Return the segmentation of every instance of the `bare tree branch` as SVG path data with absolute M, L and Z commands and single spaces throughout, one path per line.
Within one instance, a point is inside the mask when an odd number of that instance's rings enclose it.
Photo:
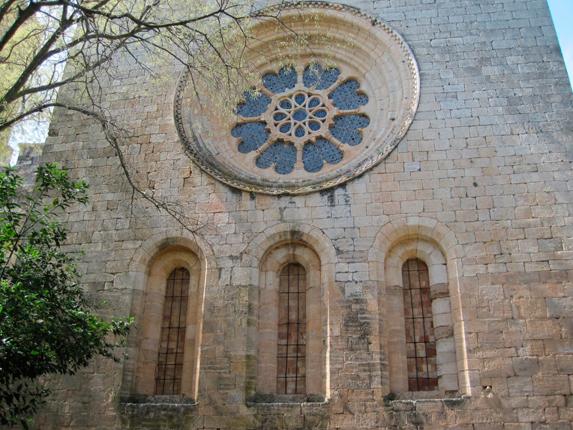
M 37 3 L 32 2 L 23 10 L 18 8 L 17 16 L 16 18 L 5 32 L 0 39 L 0 51 L 5 47 L 8 42 L 12 39 L 20 27 L 29 19 L 39 10 L 41 6 Z M 8 4 L 8 8 L 11 6 Z
M 106 85 L 102 78 L 113 79 L 115 59 L 128 57 L 142 73 L 153 75 L 160 61 L 169 64 L 177 63 L 190 74 L 190 82 L 195 85 L 199 77 L 203 80 L 212 79 L 219 93 L 240 94 L 246 76 L 243 59 L 251 37 L 249 29 L 253 19 L 281 19 L 260 14 L 253 18 L 251 14 L 253 0 L 205 0 L 198 2 L 185 2 L 186 8 L 179 7 L 170 0 L 37 0 L 31 1 L 5 0 L 0 7 L 0 72 L 11 69 L 10 78 L 0 85 L 0 133 L 24 120 L 37 117 L 56 107 L 79 113 L 99 122 L 107 141 L 114 150 L 134 196 L 142 198 L 175 218 L 179 224 L 188 229 L 189 223 L 172 203 L 160 201 L 152 192 L 141 187 L 134 179 L 120 144 L 120 137 L 128 135 L 102 107 Z M 81 96 L 79 100 L 55 99 L 56 91 L 66 87 L 72 88 Z

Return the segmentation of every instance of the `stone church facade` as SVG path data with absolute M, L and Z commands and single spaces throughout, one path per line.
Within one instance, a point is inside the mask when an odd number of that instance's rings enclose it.
M 218 118 L 215 107 L 198 103 L 186 75 L 173 66 L 160 86 L 143 78 L 127 61 L 107 86 L 106 107 L 132 131 L 124 149 L 135 179 L 181 211 L 180 222 L 133 197 L 115 155 L 96 123 L 71 113 L 57 112 L 42 161 L 59 161 L 90 184 L 90 205 L 76 208 L 67 220 L 72 248 L 84 250 L 80 266 L 86 290 L 101 303 L 104 315 L 137 318 L 122 361 L 97 360 L 77 375 L 57 382 L 54 396 L 35 424 L 42 429 L 407 429 L 520 430 L 571 429 L 573 420 L 573 183 L 572 96 L 546 0 L 360 0 L 342 4 L 310 2 L 280 9 L 281 18 L 299 32 L 308 32 L 312 47 L 285 63 L 280 50 L 266 56 L 281 39 L 274 20 L 262 21 L 248 55 L 261 75 L 256 92 L 246 93 L 233 118 Z

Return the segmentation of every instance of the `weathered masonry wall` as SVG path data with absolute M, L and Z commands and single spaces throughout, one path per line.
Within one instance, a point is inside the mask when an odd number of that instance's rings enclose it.
M 56 394 L 35 423 L 40 429 L 447 429 L 498 429 L 517 430 L 572 429 L 573 413 L 573 174 L 572 95 L 545 0 L 376 0 L 346 2 L 392 25 L 412 47 L 421 72 L 421 102 L 410 131 L 386 160 L 362 176 L 334 189 L 293 197 L 277 197 L 238 191 L 211 178 L 190 162 L 179 140 L 173 120 L 173 101 L 178 68 L 165 69 L 161 86 L 145 78 L 126 58 L 108 84 L 107 107 L 133 134 L 124 147 L 136 182 L 162 199 L 178 204 L 194 233 L 139 199 L 132 204 L 131 191 L 120 170 L 118 161 L 95 123 L 74 114 L 57 112 L 42 159 L 61 162 L 90 183 L 90 205 L 76 208 L 68 218 L 71 246 L 84 251 L 81 267 L 86 289 L 102 303 L 102 314 L 120 316 L 135 314 L 139 320 L 122 363 L 98 359 L 78 375 L 55 382 Z M 320 290 L 313 305 L 314 333 L 323 340 L 310 348 L 319 357 L 311 364 L 325 375 L 313 374 L 319 397 L 282 404 L 256 390 L 259 374 L 257 358 L 264 342 L 258 338 L 260 289 L 265 286 L 261 265 L 275 266 L 267 253 L 279 245 L 304 250 Z M 191 402 L 155 403 L 134 396 L 142 376 L 138 374 L 138 355 L 147 347 L 141 342 L 148 270 L 162 250 L 190 253 L 197 281 L 194 322 L 186 329 L 193 337 L 189 362 L 198 363 L 198 371 L 188 375 Z M 439 384 L 441 396 L 423 400 L 408 391 L 400 350 L 393 343 L 400 329 L 400 266 L 407 258 L 421 258 L 429 266 L 430 286 L 441 303 L 434 303 L 434 326 L 442 332 L 436 346 L 443 359 Z

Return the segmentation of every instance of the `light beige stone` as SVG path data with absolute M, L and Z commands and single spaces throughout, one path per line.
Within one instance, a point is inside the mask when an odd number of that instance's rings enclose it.
M 373 121 L 363 144 L 345 148 L 354 160 L 374 160 L 338 177 L 336 165 L 326 167 L 334 186 L 325 188 L 324 176 L 297 195 L 277 196 L 239 190 L 250 176 L 281 182 L 272 168 L 236 172 L 215 178 L 192 161 L 182 143 L 173 118 L 173 103 L 181 70 L 178 64 L 154 64 L 159 83 L 120 57 L 113 77 L 101 76 L 104 108 L 130 133 L 120 142 L 135 182 L 181 211 L 184 226 L 131 193 L 114 153 L 96 123 L 75 113 L 57 110 L 41 160 L 65 163 L 73 177 L 90 182 L 90 205 L 71 207 L 66 219 L 70 250 L 84 249 L 79 261 L 82 284 L 102 303 L 105 316 L 136 316 L 136 325 L 127 342 L 128 357 L 118 363 L 98 358 L 79 374 L 54 381 L 54 394 L 33 424 L 39 429 L 299 429 L 508 429 L 515 430 L 568 429 L 573 418 L 571 394 L 573 342 L 571 299 L 573 293 L 571 129 L 572 96 L 545 0 L 356 1 L 335 5 L 307 4 L 330 24 L 325 31 L 336 43 L 320 44 L 300 64 L 314 56 L 340 63 L 346 78 L 355 75 L 372 101 L 367 110 Z M 317 397 L 285 404 L 273 396 L 276 385 L 276 276 L 285 262 L 298 262 L 307 268 L 309 324 L 308 393 Z M 173 264 L 189 268 L 194 289 L 187 317 L 184 396 L 174 406 L 150 397 L 157 347 L 165 271 Z M 414 257 L 428 265 L 439 389 L 429 392 L 409 392 L 402 265 Z M 415 72 L 378 38 L 380 31 L 395 38 L 391 44 L 411 47 L 422 72 L 417 110 L 412 107 L 417 95 L 402 90 L 403 74 Z M 246 166 L 230 133 L 232 122 L 214 121 L 219 151 L 204 160 Z M 282 51 L 274 49 L 249 64 L 276 72 Z M 297 29 L 313 30 L 313 21 L 299 22 L 290 14 Z M 213 114 L 207 98 L 205 116 Z M 348 46 L 360 45 L 350 57 Z M 178 125 L 189 126 L 183 114 Z

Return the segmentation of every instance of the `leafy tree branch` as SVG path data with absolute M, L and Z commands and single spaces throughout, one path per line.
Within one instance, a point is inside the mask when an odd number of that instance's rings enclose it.
M 22 179 L 11 168 L 0 173 L 0 425 L 27 425 L 27 420 L 43 402 L 49 392 L 41 378 L 53 374 L 73 374 L 97 355 L 114 358 L 114 350 L 125 336 L 131 323 L 131 319 L 107 321 L 94 314 L 79 284 L 73 257 L 62 249 L 67 237 L 67 230 L 57 219 L 74 204 L 85 204 L 87 200 L 87 185 L 82 181 L 71 181 L 68 172 L 51 163 L 38 168 L 35 183 L 31 190 L 24 188 Z

